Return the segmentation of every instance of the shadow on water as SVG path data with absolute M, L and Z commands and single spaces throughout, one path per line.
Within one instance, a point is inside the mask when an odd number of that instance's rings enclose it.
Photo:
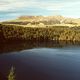
M 37 48 L 45 48 L 43 47 L 50 48 L 60 48 L 68 46 L 74 46 L 72 45 L 76 46 L 80 46 L 80 42 L 76 42 L 66 41 L 42 41 L 44 42 L 40 41 L 42 42 L 38 41 L 34 42 L 36 41 L 29 41 L 23 42 L 13 41 L 15 42 L 11 42 L 1 43 L 0 41 L 0 53 L 5 53 L 18 51 L 30 49 Z
M 80 46 L 80 42 L 70 42 L 70 41 L 67 42 L 66 41 L 48 41 L 46 42 L 45 40 L 44 42 L 38 42 L 37 41 L 35 42 L 33 41 L 32 43 L 31 41 L 27 41 L 27 42 L 13 42 L 12 44 L 11 42 L 7 42 L 7 43 L 0 43 L 0 53 L 2 54 L 0 55 L 0 75 L 1 77 L 0 80 L 8 80 L 4 78 L 8 76 L 9 71 L 12 65 L 15 66 L 16 80 L 80 80 L 80 47 L 79 48 L 77 47 L 76 48 L 73 48 L 72 46 Z M 15 52 L 15 54 L 6 54 L 10 52 Z M 54 48 L 60 48 L 60 49 L 57 49 L 58 50 L 54 49 Z M 66 49 L 64 47 L 69 47 L 68 49 Z M 70 50 L 68 50 L 70 48 L 69 46 L 71 46 L 71 49 Z M 50 49 L 50 48 L 53 48 L 53 49 Z M 28 50 L 28 49 L 31 49 L 31 50 Z M 33 48 L 35 48 L 34 50 Z M 39 49 L 37 49 L 38 47 Z M 41 48 L 43 48 L 42 50 Z

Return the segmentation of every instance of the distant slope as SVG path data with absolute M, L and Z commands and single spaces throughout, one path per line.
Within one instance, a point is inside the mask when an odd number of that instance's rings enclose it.
M 45 25 L 49 25 L 60 24 L 65 24 L 63 25 L 67 24 L 76 25 L 80 25 L 80 19 L 79 18 L 77 19 L 64 17 L 59 15 L 57 16 L 21 16 L 14 20 L 2 22 L 2 23 L 7 24 L 12 24 L 25 25 L 29 24 L 34 25 L 40 24 L 41 23 Z

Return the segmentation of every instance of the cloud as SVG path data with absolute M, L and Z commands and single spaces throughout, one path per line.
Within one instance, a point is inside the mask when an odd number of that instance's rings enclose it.
M 32 6 L 30 5 L 34 5 L 34 1 L 32 0 L 27 1 L 25 0 L 6 0 L 8 1 L 2 0 L 4 1 L 0 1 L 0 11 L 6 11 L 11 10 L 12 11 L 18 9 L 23 8 L 27 7 L 25 8 Z
M 38 15 L 38 14 L 45 15 L 50 15 L 56 13 L 54 14 L 59 14 L 59 13 L 63 15 L 72 14 L 74 13 L 74 15 L 79 13 L 80 11 L 80 1 L 78 0 L 0 0 L 0 14 L 3 18 L 3 15 L 6 19 L 6 16 L 10 17 L 8 16 L 12 16 L 15 17 L 13 16 L 26 15 L 30 15 L 28 14 L 35 15 L 35 14 Z
M 26 0 L 6 0 L 8 1 L 4 0 L 2 1 L 0 1 L 0 11 L 5 11 L 9 10 L 13 11 L 14 9 L 17 10 L 15 9 L 25 8 L 34 7 L 41 8 L 49 10 L 58 10 L 62 8 L 63 7 L 61 3 L 57 2 L 53 3 L 55 2 L 44 1 L 34 0 L 28 0 L 30 1 Z
M 65 8 L 66 7 L 70 7 L 71 5 L 71 7 L 75 5 L 80 4 L 80 1 L 78 0 L 59 0 L 61 1 L 57 0 L 2 0 L 4 1 L 0 1 L 0 11 L 12 10 L 12 12 L 15 8 L 15 10 L 18 9 L 22 8 L 26 8 L 26 9 L 30 7 L 35 7 L 49 10 L 60 10 Z

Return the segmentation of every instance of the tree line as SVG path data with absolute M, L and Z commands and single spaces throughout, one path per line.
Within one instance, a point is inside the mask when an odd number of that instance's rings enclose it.
M 24 40 L 29 40 L 34 41 L 32 40 L 37 41 L 35 40 L 40 41 L 55 40 L 61 40 L 64 41 L 62 40 L 69 41 L 80 41 L 80 27 L 79 26 L 77 27 L 60 26 L 54 26 L 48 27 L 50 26 L 42 27 L 25 27 L 13 25 L 8 25 L 0 24 L 0 39 L 4 41 L 9 40 L 19 40 L 17 41 Z

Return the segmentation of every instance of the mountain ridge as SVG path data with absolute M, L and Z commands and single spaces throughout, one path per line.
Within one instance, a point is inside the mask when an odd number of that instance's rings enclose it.
M 13 24 L 26 25 L 29 23 L 33 24 L 33 25 L 41 23 L 45 25 L 49 25 L 58 24 L 69 24 L 76 25 L 80 25 L 80 18 L 75 18 L 65 17 L 60 15 L 50 16 L 43 16 L 39 15 L 41 16 L 21 16 L 17 18 L 14 20 L 7 21 L 3 21 L 2 23 L 9 24 Z

